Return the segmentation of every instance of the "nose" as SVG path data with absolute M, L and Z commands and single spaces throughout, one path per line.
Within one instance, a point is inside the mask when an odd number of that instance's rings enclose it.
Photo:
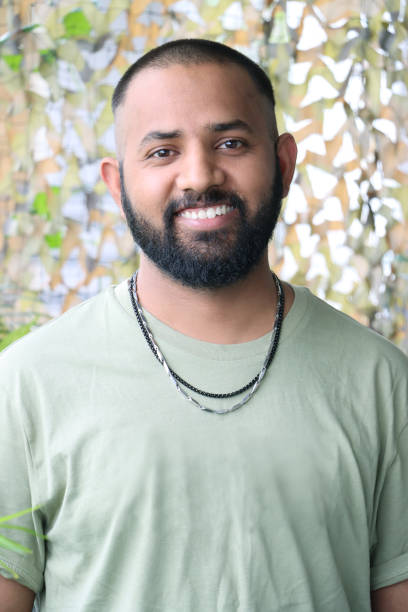
M 177 188 L 181 191 L 191 190 L 202 193 L 211 187 L 220 186 L 225 182 L 225 174 L 223 170 L 216 161 L 215 155 L 208 151 L 198 147 L 193 150 L 184 153 L 179 166 L 180 169 L 176 180 Z

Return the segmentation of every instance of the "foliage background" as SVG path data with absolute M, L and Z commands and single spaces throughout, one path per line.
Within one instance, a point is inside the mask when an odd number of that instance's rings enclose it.
M 176 37 L 205 37 L 231 45 L 258 61 L 269 73 L 275 86 L 280 129 L 293 132 L 300 148 L 296 177 L 270 249 L 270 263 L 285 280 L 309 286 L 314 292 L 356 318 L 380 331 L 408 352 L 408 227 L 404 220 L 408 212 L 408 136 L 407 132 L 408 56 L 408 13 L 406 0 L 286 0 L 73 0 L 0 1 L 0 274 L 0 348 L 16 336 L 45 321 L 103 288 L 128 276 L 138 264 L 133 242 L 98 174 L 100 158 L 113 153 L 114 144 L 110 98 L 118 78 L 130 64 L 149 48 Z

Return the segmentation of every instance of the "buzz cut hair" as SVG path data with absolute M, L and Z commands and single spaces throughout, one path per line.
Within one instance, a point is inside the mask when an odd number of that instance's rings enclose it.
M 253 61 L 243 54 L 232 48 L 223 44 L 205 39 L 189 38 L 173 40 L 153 49 L 146 53 L 129 67 L 116 85 L 112 98 L 112 110 L 114 114 L 124 101 L 128 87 L 135 76 L 144 69 L 151 68 L 165 68 L 172 65 L 195 65 L 207 63 L 227 64 L 231 63 L 242 67 L 250 77 L 258 90 L 262 94 L 268 99 L 274 111 L 275 105 L 275 98 L 271 82 L 265 71 Z

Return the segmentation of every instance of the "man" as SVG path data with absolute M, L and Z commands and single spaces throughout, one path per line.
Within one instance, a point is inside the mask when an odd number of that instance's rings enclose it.
M 147 612 L 406 612 L 408 608 L 408 382 L 406 357 L 387 341 L 315 298 L 305 289 L 281 283 L 269 270 L 266 248 L 293 175 L 297 148 L 290 134 L 277 134 L 272 87 L 261 69 L 240 54 L 210 41 L 188 40 L 166 44 L 143 57 L 124 74 L 113 95 L 118 159 L 103 159 L 101 174 L 142 250 L 138 276 L 87 301 L 13 346 L 1 359 L 0 486 L 1 514 L 40 505 L 17 524 L 36 531 L 36 538 L 22 531 L 19 541 L 33 549 L 31 557 L 1 550 L 0 559 L 20 575 L 13 581 L 4 569 L 0 588 L 0 612 L 30 610 L 35 592 L 40 610 Z

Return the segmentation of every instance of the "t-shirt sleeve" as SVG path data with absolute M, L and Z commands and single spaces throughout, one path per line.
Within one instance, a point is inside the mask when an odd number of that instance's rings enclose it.
M 398 438 L 396 454 L 386 473 L 378 505 L 376 525 L 376 544 L 373 551 L 371 561 L 371 590 L 391 585 L 408 579 L 408 425 L 405 425 Z
M 44 541 L 42 535 L 41 509 L 33 511 L 5 521 L 3 518 L 34 507 L 36 503 L 36 498 L 30 448 L 22 426 L 18 394 L 16 398 L 11 399 L 11 394 L 7 394 L 6 390 L 0 383 L 0 574 L 6 578 L 16 580 L 36 593 L 41 590 L 43 582 L 44 552 Z M 13 542 L 16 542 L 33 552 L 21 553 L 14 549 Z M 29 532 L 24 530 L 34 531 L 35 535 Z

